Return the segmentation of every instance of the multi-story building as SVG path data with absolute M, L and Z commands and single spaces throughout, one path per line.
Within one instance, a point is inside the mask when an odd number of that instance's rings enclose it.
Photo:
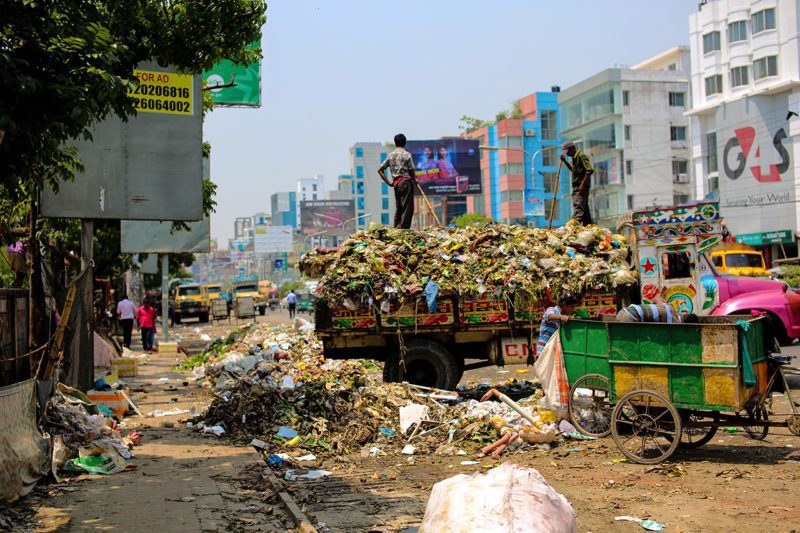
M 270 199 L 271 213 L 271 225 L 287 226 L 298 227 L 297 192 L 282 192 L 272 194 Z
M 346 174 L 348 175 L 339 175 L 337 179 L 337 189 L 326 191 L 324 199 L 331 200 L 352 200 L 353 198 L 355 185 L 354 185 L 353 175 Z
M 296 196 L 297 226 L 300 226 L 301 206 L 301 202 L 305 201 L 320 200 L 325 198 L 325 183 L 324 176 L 318 174 L 310 178 L 302 179 L 298 179 L 296 185 Z
M 377 171 L 390 152 L 394 149 L 393 145 L 388 145 L 376 142 L 357 142 L 350 149 L 350 166 L 352 177 L 352 196 L 355 202 L 356 220 L 356 229 L 362 229 L 366 227 L 372 222 L 388 225 L 392 223 L 395 209 L 392 192 L 388 186 L 379 178 Z
M 562 115 L 561 133 L 565 140 L 572 140 L 589 156 L 595 169 L 589 203 L 595 222 L 608 227 L 615 226 L 619 213 L 654 205 L 670 205 L 686 202 L 695 198 L 690 165 L 689 120 L 683 113 L 689 108 L 688 48 L 676 47 L 632 68 L 613 68 L 604 70 L 564 90 L 558 97 Z
M 252 238 L 253 219 L 250 217 L 237 217 L 234 222 L 234 240 L 246 240 Z
M 556 192 L 558 165 L 562 138 L 559 130 L 560 118 L 558 99 L 558 88 L 554 87 L 551 92 L 535 92 L 519 100 L 520 118 L 505 119 L 466 134 L 467 138 L 478 139 L 482 147 L 481 154 L 482 194 L 467 196 L 467 211 L 480 214 L 502 222 L 546 227 L 555 195 L 555 209 L 552 222 L 555 226 L 564 224 L 571 215 L 569 183 L 567 174 L 563 172 Z
M 767 259 L 784 255 L 797 256 L 796 233 L 800 225 L 800 212 L 798 208 L 796 164 L 800 155 L 800 144 L 794 140 L 800 132 L 800 118 L 788 112 L 800 112 L 800 7 L 795 0 L 707 0 L 700 2 L 698 11 L 690 15 L 690 41 L 692 72 L 692 160 L 695 173 L 702 178 L 697 183 L 697 194 L 719 192 L 721 212 L 730 230 L 740 241 L 760 247 L 767 253 Z

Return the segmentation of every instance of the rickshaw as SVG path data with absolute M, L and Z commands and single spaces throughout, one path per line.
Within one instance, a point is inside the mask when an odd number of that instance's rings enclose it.
M 570 386 L 569 417 L 578 430 L 589 436 L 602 437 L 611 435 L 620 451 L 631 461 L 643 464 L 655 464 L 668 459 L 678 447 L 697 448 L 710 441 L 719 427 L 740 426 L 754 439 L 765 439 L 770 427 L 786 427 L 795 435 L 800 435 L 800 416 L 786 379 L 786 375 L 800 375 L 800 370 L 789 367 L 791 357 L 778 353 L 771 334 L 765 334 L 766 316 L 728 316 L 724 317 L 700 317 L 700 323 L 674 324 L 571 320 L 558 329 Z M 786 393 L 792 413 L 776 421 L 772 411 L 773 393 Z

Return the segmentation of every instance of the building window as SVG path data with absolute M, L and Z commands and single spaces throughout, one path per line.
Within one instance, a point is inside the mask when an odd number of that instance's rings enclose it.
M 633 210 L 634 208 L 634 195 L 629 194 L 628 196 L 627 194 L 627 209 L 629 210 Z
M 524 164 L 520 163 L 510 163 L 506 164 L 500 165 L 500 175 L 515 174 L 524 174 Z
M 499 138 L 499 147 L 522 147 L 523 143 L 522 136 L 508 136 Z
M 677 64 L 675 63 L 671 63 L 673 64 L 669 64 L 667 70 L 670 71 L 677 71 Z
M 385 152 L 381 152 L 380 155 L 380 160 L 381 162 L 385 161 L 388 157 L 388 154 Z
M 382 213 L 381 216 L 381 224 L 385 225 L 389 225 L 389 214 L 387 213 Z
M 703 35 L 703 47 L 704 55 L 721 49 L 720 42 L 720 31 L 713 31 Z
M 722 84 L 722 75 L 714 75 L 705 78 L 705 92 L 706 96 L 720 93 L 723 91 Z
M 752 33 L 755 34 L 768 30 L 776 28 L 775 15 L 775 8 L 770 8 L 754 13 L 752 16 Z
M 689 202 L 689 195 L 687 194 L 673 194 L 673 205 L 677 205 L 682 204 Z
M 524 197 L 524 192 L 520 190 L 515 190 L 511 191 L 502 191 L 500 197 L 501 195 L 501 202 L 505 203 L 506 202 L 519 202 L 523 201 Z
M 357 208 L 360 210 L 364 210 L 365 208 L 365 201 L 364 197 L 358 197 L 357 200 Z
M 672 161 L 672 170 L 673 176 L 688 174 L 688 160 L 676 160 L 678 159 Z
M 753 74 L 755 81 L 766 77 L 777 76 L 777 56 L 768 56 L 754 61 L 753 66 L 754 71 Z
M 356 185 L 356 194 L 363 195 L 364 193 L 364 182 L 358 182 Z
M 728 39 L 729 43 L 740 41 L 747 40 L 747 21 L 737 21 L 732 23 L 728 27 Z
M 552 146 L 548 147 L 544 147 L 542 150 L 542 165 L 548 167 L 557 166 L 558 162 L 558 146 Z
M 691 278 L 693 274 L 693 267 L 691 259 L 690 252 L 684 251 L 676 251 L 672 252 L 663 252 L 661 264 L 663 275 L 665 280 Z
M 625 165 L 625 172 L 627 176 L 631 176 L 632 174 L 632 169 L 633 161 L 631 160 L 626 160 Z
M 685 93 L 681 92 L 669 92 L 668 99 L 669 97 L 669 106 L 674 107 L 685 107 Z
M 671 141 L 686 141 L 686 126 L 670 126 L 670 135 Z
M 317 186 L 318 185 L 314 184 L 312 186 L 312 191 L 316 191 L 315 192 L 317 191 Z
M 386 195 L 388 195 L 388 191 L 389 187 L 388 186 L 385 182 L 381 182 L 381 194 L 385 196 Z
M 358 146 L 355 150 L 355 156 L 358 157 L 363 157 L 363 148 L 359 147 Z
M 716 132 L 711 132 L 706 135 L 707 171 L 710 173 L 718 171 L 718 160 L 717 137 Z
M 541 136 L 543 140 L 557 140 L 558 136 L 557 131 L 557 124 L 556 111 L 552 110 L 543 110 L 541 113 Z
M 544 193 L 551 194 L 555 192 L 556 183 L 557 179 L 557 172 L 543 172 L 543 181 Z
M 719 180 L 718 176 L 708 177 L 708 193 L 712 193 L 719 192 Z
M 624 128 L 624 138 L 627 142 L 631 140 L 631 126 L 629 125 L 625 125 Z
M 550 213 L 553 208 L 553 198 L 544 199 L 545 215 L 549 217 Z M 559 220 L 561 217 L 561 202 L 556 199 L 555 206 L 555 210 L 552 216 L 553 220 Z
M 748 73 L 748 66 L 732 67 L 731 69 L 730 76 L 731 82 L 731 86 L 734 87 L 744 86 L 749 84 Z
M 389 208 L 389 201 L 388 197 L 384 197 L 383 199 L 382 197 L 382 209 L 384 210 L 388 210 Z
M 359 179 L 363 179 L 364 177 L 364 167 L 362 166 L 357 166 L 356 169 L 356 178 Z
M 629 106 L 629 91 L 627 90 L 623 90 L 622 92 L 623 106 Z

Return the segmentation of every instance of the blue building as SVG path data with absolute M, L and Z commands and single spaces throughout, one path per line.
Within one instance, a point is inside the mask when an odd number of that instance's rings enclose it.
M 297 196 L 296 192 L 282 192 L 272 194 L 271 199 L 271 225 L 276 226 L 288 226 L 297 227 L 297 220 L 298 216 L 297 209 Z
M 572 214 L 569 172 L 564 167 L 559 180 L 557 174 L 562 139 L 560 130 L 561 114 L 558 103 L 558 88 L 554 87 L 551 92 L 535 92 L 519 100 L 520 118 L 509 118 L 468 133 L 467 137 L 479 140 L 481 147 L 481 168 L 483 187 L 482 194 L 467 197 L 467 212 L 478 213 L 502 222 L 546 228 L 555 193 L 554 227 L 565 224 Z

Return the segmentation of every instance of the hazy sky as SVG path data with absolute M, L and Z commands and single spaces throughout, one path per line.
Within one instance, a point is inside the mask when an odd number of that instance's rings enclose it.
M 604 69 L 619 65 L 632 65 L 676 45 L 688 45 L 688 15 L 697 9 L 698 0 L 574 0 L 570 2 L 550 0 L 409 0 L 271 0 L 263 33 L 262 104 L 260 109 L 217 108 L 205 119 L 205 138 L 212 143 L 212 177 L 218 185 L 217 211 L 212 220 L 212 236 L 224 240 L 233 236 L 233 218 L 268 210 L 271 193 L 295 189 L 295 181 L 321 172 L 331 184 L 337 175 L 349 173 L 349 147 L 356 141 L 388 141 L 400 130 L 410 138 L 432 138 L 458 134 L 459 117 L 466 114 L 487 120 L 522 96 L 557 85 L 565 88 Z

